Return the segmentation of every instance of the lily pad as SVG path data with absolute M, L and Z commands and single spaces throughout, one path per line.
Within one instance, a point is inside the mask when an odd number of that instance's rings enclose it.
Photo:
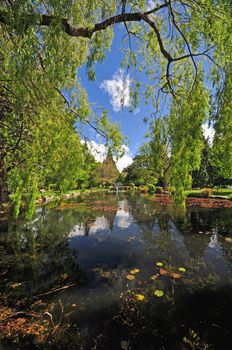
M 143 301 L 145 298 L 145 296 L 141 294 L 135 294 L 135 297 L 136 301 Z
M 158 297 L 163 297 L 164 293 L 162 290 L 155 290 L 154 293 L 155 296 Z
M 160 267 L 164 265 L 163 264 L 162 262 L 156 262 L 156 265 Z
M 135 276 L 130 274 L 126 276 L 127 279 L 131 281 L 135 279 Z
M 178 270 L 182 272 L 185 272 L 187 270 L 183 267 L 179 267 L 179 269 Z
M 232 243 L 232 238 L 228 237 L 227 238 L 226 236 L 225 241 Z
M 130 274 L 134 275 L 132 274 L 138 274 L 136 273 L 140 272 L 140 270 L 136 268 L 132 270 L 131 269 Z

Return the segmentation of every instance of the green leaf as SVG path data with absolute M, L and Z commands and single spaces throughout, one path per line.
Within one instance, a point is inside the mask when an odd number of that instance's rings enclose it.
M 154 293 L 155 296 L 158 297 L 163 297 L 164 293 L 162 290 L 155 290 Z

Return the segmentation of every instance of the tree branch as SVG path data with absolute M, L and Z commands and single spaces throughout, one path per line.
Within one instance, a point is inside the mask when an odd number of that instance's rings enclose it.
M 113 16 L 101 22 L 95 24 L 93 28 L 85 27 L 78 27 L 72 26 L 67 18 L 60 18 L 53 15 L 43 14 L 42 15 L 33 13 L 34 14 L 27 14 L 26 16 L 27 24 L 31 17 L 33 25 L 50 26 L 55 20 L 61 23 L 65 31 L 68 35 L 76 37 L 91 38 L 94 33 L 105 29 L 117 23 L 129 22 L 142 21 L 143 17 L 156 12 L 164 8 L 169 6 L 169 3 L 165 3 L 158 6 L 149 11 L 142 13 L 143 12 L 126 13 L 122 13 L 118 15 Z M 7 19 L 7 11 L 0 11 L 0 22 L 6 25 L 8 24 Z
M 76 111 L 73 109 L 68 100 L 57 87 L 56 90 L 60 95 L 63 99 L 64 101 L 67 105 L 70 111 L 87 124 L 101 136 L 107 139 L 107 135 L 105 134 L 96 127 L 88 120 L 81 115 Z

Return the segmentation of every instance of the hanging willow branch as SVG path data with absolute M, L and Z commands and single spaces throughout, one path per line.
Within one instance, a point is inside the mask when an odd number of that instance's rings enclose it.
M 160 52 L 167 61 L 165 83 L 161 89 L 164 92 L 175 93 L 172 84 L 171 74 L 170 72 L 171 64 L 186 59 L 191 59 L 193 65 L 195 70 L 195 76 L 193 86 L 193 88 L 197 78 L 198 69 L 194 58 L 200 56 L 205 56 L 212 61 L 218 66 L 218 65 L 207 52 L 208 52 L 213 48 L 212 46 L 207 48 L 201 52 L 193 52 L 191 47 L 184 33 L 176 19 L 176 15 L 180 15 L 180 13 L 174 9 L 172 0 L 165 0 L 162 4 L 158 5 L 147 11 L 135 12 L 128 11 L 126 0 L 122 0 L 121 5 L 120 13 L 106 19 L 91 26 L 77 26 L 71 25 L 68 18 L 63 18 L 48 14 L 29 13 L 23 14 L 22 25 L 23 28 L 27 28 L 29 25 L 50 27 L 54 23 L 60 23 L 64 32 L 70 36 L 91 39 L 95 33 L 106 29 L 119 23 L 124 23 L 128 35 L 128 29 L 127 24 L 134 22 L 144 22 L 154 31 L 159 47 Z M 163 38 L 157 22 L 155 16 L 158 12 L 163 10 L 168 11 L 169 19 L 174 30 L 179 34 L 182 39 L 186 49 L 187 54 L 175 57 L 171 54 L 165 46 Z M 191 18 L 188 14 L 188 9 L 207 10 L 203 4 L 195 0 L 191 0 L 185 1 L 179 0 L 179 4 L 182 8 L 183 14 L 188 17 L 187 21 L 189 22 Z M 5 10 L 0 11 L 0 22 L 4 25 L 12 25 L 8 18 L 9 18 L 9 13 L 14 13 L 14 6 L 8 4 L 7 7 L 11 6 L 9 11 Z M 183 19 L 182 23 L 186 23 L 186 19 Z

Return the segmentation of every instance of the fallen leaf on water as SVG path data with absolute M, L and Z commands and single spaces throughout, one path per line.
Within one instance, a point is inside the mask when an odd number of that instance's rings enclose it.
M 187 270 L 183 267 L 179 267 L 179 269 L 178 270 L 182 272 L 185 272 Z
M 19 287 L 23 284 L 21 283 L 14 283 L 10 285 L 11 286 L 9 287 L 14 289 Z
M 74 307 L 77 307 L 77 304 L 73 304 L 70 306 Z
M 151 277 L 152 280 L 155 280 L 160 276 L 157 274 L 152 276 Z
M 174 279 L 178 279 L 182 277 L 181 276 L 179 273 L 172 272 L 174 273 L 171 273 L 171 275 Z
M 154 295 L 158 297 L 162 297 L 164 294 L 165 293 L 161 290 L 155 290 L 154 293 Z
M 127 279 L 131 281 L 135 279 L 135 276 L 134 275 L 130 275 L 130 274 L 126 276 Z
M 163 264 L 162 262 L 157 262 L 156 265 L 160 267 L 164 265 Z
M 143 301 L 145 297 L 144 295 L 140 294 L 135 294 L 135 297 L 136 301 Z
M 228 237 L 227 238 L 226 236 L 225 241 L 230 242 L 232 243 L 232 238 Z
M 166 269 L 162 268 L 160 268 L 160 274 L 163 275 L 168 275 L 168 271 Z
M 130 274 L 135 274 L 139 272 L 140 272 L 140 270 L 136 268 L 132 270 L 131 269 Z

